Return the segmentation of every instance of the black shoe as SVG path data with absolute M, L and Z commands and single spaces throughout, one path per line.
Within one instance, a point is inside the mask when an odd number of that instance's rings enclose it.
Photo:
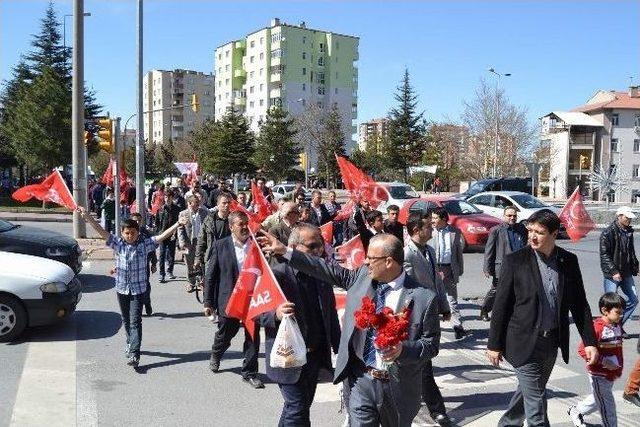
M 480 313 L 480 318 L 482 321 L 489 322 L 490 320 L 490 318 L 487 311 L 481 310 Z
M 171 271 L 168 275 L 168 278 L 172 280 L 176 279 L 176 277 Z
M 464 338 L 468 336 L 468 333 L 461 327 L 454 327 L 455 339 L 458 340 L 464 339 Z
M 130 356 L 127 362 L 127 365 L 134 367 L 132 368 L 137 368 L 139 365 L 139 356 L 133 355 L 131 356 Z
M 145 311 L 147 316 L 152 316 L 153 312 L 151 305 L 147 305 L 146 307 L 145 305 Z
M 219 372 L 220 362 L 220 360 L 216 358 L 212 355 L 210 359 L 210 370 L 215 373 Z
M 640 407 L 640 397 L 638 393 L 630 394 L 623 393 L 623 399 L 629 402 L 630 403 Z
M 433 419 L 439 426 L 448 427 L 452 425 L 451 421 L 447 415 L 445 414 L 434 414 L 432 417 Z
M 166 283 L 165 276 L 161 276 L 159 282 L 162 283 Z
M 243 381 L 247 382 L 247 383 L 255 389 L 261 389 L 265 388 L 264 384 L 259 378 L 253 377 L 243 377 Z

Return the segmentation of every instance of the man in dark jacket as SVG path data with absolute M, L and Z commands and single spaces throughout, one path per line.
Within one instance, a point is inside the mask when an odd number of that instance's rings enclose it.
M 174 199 L 174 191 L 170 189 L 165 192 L 164 199 L 164 204 L 159 211 L 156 220 L 156 229 L 157 233 L 161 233 L 169 228 L 178 221 L 179 214 L 181 210 L 178 206 L 173 203 Z M 172 237 L 160 243 L 159 248 L 160 278 L 160 283 L 165 283 L 165 263 L 167 266 L 166 270 L 170 279 L 176 278 L 173 272 L 175 257 L 176 240 L 175 233 Z
M 491 287 L 485 296 L 483 304 L 480 313 L 481 320 L 485 321 L 489 321 L 488 313 L 491 312 L 495 298 L 496 289 L 503 259 L 508 254 L 519 250 L 527 244 L 527 232 L 526 227 L 522 224 L 517 222 L 517 209 L 513 206 L 509 206 L 504 209 L 504 223 L 496 226 L 491 229 L 485 248 L 483 270 L 486 277 L 492 277 L 492 282 Z
M 555 241 L 560 227 L 560 221 L 556 214 L 546 208 L 532 214 L 528 221 L 529 235 L 529 245 L 506 256 L 503 260 L 490 326 L 487 355 L 491 363 L 497 367 L 503 357 L 514 367 L 519 385 L 497 426 L 511 426 L 522 425 L 526 417 L 528 426 L 549 426 L 545 389 L 555 363 L 559 346 L 564 361 L 568 364 L 569 350 L 569 311 L 584 343 L 588 364 L 595 364 L 598 359 L 597 344 L 589 305 L 587 301 L 577 256 L 555 245 Z
M 274 267 L 273 272 L 288 301 L 279 306 L 276 310 L 263 314 L 259 320 L 265 329 L 265 342 L 266 372 L 270 379 L 278 384 L 284 400 L 284 405 L 280 419 L 279 426 L 310 426 L 310 408 L 313 401 L 318 380 L 319 369 L 324 368 L 332 372 L 331 352 L 337 354 L 340 340 L 340 330 L 332 287 L 307 274 L 293 268 L 285 262 Z M 307 362 L 302 368 L 274 368 L 270 366 L 270 355 L 282 316 L 293 315 L 300 329 L 308 350 L 306 356 Z M 301 224 L 292 230 L 288 247 L 317 256 L 322 256 L 324 249 L 323 241 L 319 229 L 315 225 Z
M 194 269 L 205 267 L 210 256 L 212 246 L 216 241 L 229 236 L 231 234 L 228 219 L 231 197 L 226 194 L 221 194 L 217 200 L 216 209 L 208 214 L 200 229 L 197 241 L 194 264 Z
M 387 218 L 384 222 L 383 228 L 385 233 L 391 234 L 397 237 L 400 241 L 404 243 L 404 226 L 398 220 L 399 212 L 400 208 L 396 205 L 391 205 L 387 207 Z
M 622 206 L 616 212 L 617 219 L 602 232 L 600 238 L 600 255 L 601 267 L 604 277 L 604 292 L 617 292 L 619 287 L 627 298 L 626 306 L 622 321 L 623 325 L 632 315 L 638 303 L 638 299 L 633 277 L 638 275 L 639 265 L 635 252 L 633 236 L 633 229 L 630 224 L 636 216 L 628 206 Z
M 282 206 L 280 210 L 282 216 L 278 224 L 268 229 L 268 233 L 275 235 L 278 240 L 284 244 L 288 244 L 289 238 L 293 227 L 299 222 L 300 214 L 297 204 L 293 202 L 285 202 Z
M 312 193 L 312 200 L 309 205 L 310 209 L 310 223 L 319 227 L 325 224 L 331 220 L 330 214 L 325 206 L 322 202 L 322 191 L 315 189 Z

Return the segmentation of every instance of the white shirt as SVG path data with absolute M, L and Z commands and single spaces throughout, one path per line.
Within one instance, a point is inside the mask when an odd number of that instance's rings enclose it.
M 237 262 L 238 264 L 238 271 L 242 271 L 243 264 L 246 257 L 248 251 L 249 245 L 251 239 L 249 238 L 243 243 L 239 241 L 232 235 L 232 239 Z
M 436 229 L 438 244 L 438 255 L 437 264 L 450 264 L 452 252 L 451 247 L 451 240 L 450 231 L 446 227 L 440 230 Z
M 198 237 L 202 223 L 200 218 L 199 211 L 194 212 L 196 213 L 191 213 L 192 233 L 191 238 L 193 239 Z

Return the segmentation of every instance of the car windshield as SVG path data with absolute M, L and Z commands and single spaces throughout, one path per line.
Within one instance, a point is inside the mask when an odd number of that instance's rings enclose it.
M 538 199 L 530 195 L 526 194 L 521 194 L 517 195 L 514 195 L 510 197 L 519 205 L 524 208 L 545 208 L 549 206 Z
M 10 230 L 17 227 L 17 225 L 15 225 L 7 221 L 1 220 L 0 221 L 0 232 L 2 232 Z
M 474 195 L 484 191 L 487 183 L 486 181 L 477 181 L 469 187 L 467 191 L 465 193 L 469 195 Z
M 444 201 L 443 204 L 444 207 L 447 212 L 452 215 L 468 215 L 475 214 L 483 212 L 473 205 L 465 201 L 459 200 L 451 200 L 449 201 Z
M 419 198 L 419 196 L 410 186 L 406 185 L 396 185 L 389 187 L 389 191 L 391 198 L 396 199 L 410 199 Z

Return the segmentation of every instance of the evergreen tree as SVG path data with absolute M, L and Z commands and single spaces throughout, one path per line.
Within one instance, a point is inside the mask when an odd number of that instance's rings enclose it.
M 156 143 L 154 149 L 154 162 L 156 170 L 161 176 L 167 176 L 176 175 L 178 172 L 174 164 L 172 163 L 176 161 L 174 150 L 174 144 L 171 138 L 161 143 Z
M 208 120 L 195 131 L 193 137 L 194 145 L 199 151 L 198 155 L 203 169 L 221 176 L 230 176 L 236 173 L 251 173 L 256 169 L 251 161 L 254 151 L 254 137 L 245 118 L 236 111 L 230 111 L 219 121 L 215 122 Z
M 406 183 L 407 175 L 407 168 L 420 162 L 425 148 L 423 135 L 425 130 L 422 121 L 423 113 L 417 113 L 417 97 L 410 83 L 409 73 L 406 68 L 401 86 L 397 87 L 397 93 L 393 96 L 399 105 L 389 112 L 389 120 L 388 137 L 384 149 L 384 157 L 386 166 L 400 172 Z
M 341 117 L 338 108 L 334 105 L 327 117 L 318 147 L 318 171 L 319 175 L 324 173 L 325 181 L 328 188 L 330 183 L 335 185 L 335 181 L 340 174 L 335 155 L 345 155 L 345 137 L 341 127 Z
M 278 182 L 289 175 L 293 168 L 299 164 L 299 156 L 301 149 L 294 139 L 297 132 L 294 128 L 294 119 L 289 117 L 288 113 L 280 107 L 275 107 L 268 110 L 265 122 L 261 123 L 260 129 L 260 133 L 256 140 L 255 150 L 252 160 L 256 167 L 262 171 L 262 173 Z

